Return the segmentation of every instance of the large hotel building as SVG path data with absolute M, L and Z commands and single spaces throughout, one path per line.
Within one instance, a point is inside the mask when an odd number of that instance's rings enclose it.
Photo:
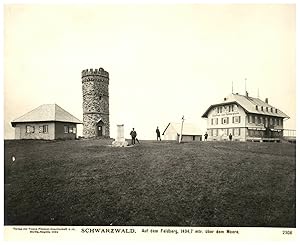
M 228 140 L 231 133 L 233 141 L 280 141 L 283 135 L 283 120 L 289 117 L 279 109 L 274 107 L 268 103 L 268 98 L 264 101 L 258 98 L 251 97 L 233 93 L 223 99 L 221 103 L 214 104 L 209 107 L 202 116 L 203 118 L 207 118 L 207 126 L 208 140 Z

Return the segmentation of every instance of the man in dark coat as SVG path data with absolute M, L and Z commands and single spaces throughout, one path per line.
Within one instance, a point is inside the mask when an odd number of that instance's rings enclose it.
M 156 130 L 157 137 L 157 141 L 160 140 L 161 142 L 160 132 L 158 126 Z
M 135 143 L 135 140 L 137 135 L 136 130 L 135 132 L 134 127 L 131 132 L 130 133 L 130 134 L 132 138 L 132 145 L 136 144 Z
M 204 136 L 205 136 L 205 141 L 207 141 L 208 136 L 207 131 Z
M 229 140 L 232 141 L 232 134 L 230 132 L 229 136 Z

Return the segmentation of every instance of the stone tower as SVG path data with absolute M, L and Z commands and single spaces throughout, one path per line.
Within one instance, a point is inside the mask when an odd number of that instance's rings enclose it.
M 85 138 L 100 137 L 110 137 L 109 120 L 109 73 L 102 68 L 98 69 L 87 69 L 82 71 L 82 82 L 83 104 L 83 135 Z

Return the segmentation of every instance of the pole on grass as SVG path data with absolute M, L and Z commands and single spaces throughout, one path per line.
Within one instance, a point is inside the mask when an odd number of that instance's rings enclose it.
M 182 137 L 183 126 L 184 120 L 184 116 L 182 116 L 182 120 L 181 129 L 179 140 L 179 143 L 181 143 Z

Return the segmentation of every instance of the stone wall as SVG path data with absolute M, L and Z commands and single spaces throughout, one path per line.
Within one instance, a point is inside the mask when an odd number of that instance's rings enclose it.
M 99 113 L 94 113 L 86 114 L 88 113 L 84 114 L 83 115 L 83 133 L 84 137 L 89 138 L 94 137 L 98 137 L 97 124 L 97 123 L 100 119 L 103 121 L 105 129 L 105 133 L 104 137 L 108 137 L 110 136 L 110 132 L 109 127 L 110 127 L 109 122 L 109 115 L 107 115 Z
M 98 136 L 97 126 L 97 122 L 101 119 L 104 125 L 105 131 L 104 137 L 110 137 L 109 124 L 109 74 L 102 68 L 98 69 L 82 70 L 82 81 L 83 103 L 83 135 L 87 138 L 94 137 Z

